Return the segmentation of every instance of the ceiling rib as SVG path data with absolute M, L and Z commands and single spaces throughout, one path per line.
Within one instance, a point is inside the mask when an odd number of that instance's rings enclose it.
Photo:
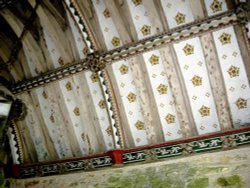
M 98 57 L 100 61 L 107 64 L 110 63 L 133 56 L 152 50 L 157 47 L 171 43 L 198 35 L 225 27 L 231 24 L 237 24 L 237 17 L 232 10 L 228 12 L 196 22 L 183 26 L 177 28 L 165 33 L 139 41 L 130 45 L 126 46 L 102 53 Z M 12 89 L 12 92 L 16 94 L 22 92 L 38 87 L 74 74 L 80 72 L 89 70 L 88 58 L 83 59 L 78 62 L 49 71 L 41 75 L 16 83 Z

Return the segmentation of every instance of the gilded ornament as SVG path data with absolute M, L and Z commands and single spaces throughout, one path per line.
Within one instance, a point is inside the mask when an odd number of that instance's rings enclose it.
M 195 75 L 191 80 L 194 86 L 198 86 L 202 85 L 202 77 Z
M 142 28 L 141 27 L 141 31 L 143 35 L 144 36 L 149 35 L 151 32 L 151 26 L 147 25 L 144 24 Z
M 238 98 L 236 102 L 235 103 L 238 108 L 238 109 L 247 108 L 247 100 L 242 98 Z
M 107 133 L 110 137 L 112 134 L 112 127 L 110 125 L 106 130 Z
M 100 100 L 98 104 L 101 109 L 105 109 L 106 105 L 106 104 L 104 100 Z
M 119 71 L 120 71 L 122 75 L 129 73 L 128 72 L 129 67 L 123 64 L 122 64 L 119 69 Z
M 179 12 L 178 12 L 175 17 L 176 22 L 178 25 L 184 23 L 185 23 L 185 17 L 186 15 Z
M 210 6 L 210 7 L 214 13 L 217 12 L 221 11 L 222 9 L 222 2 L 218 1 L 219 0 L 214 0 Z
M 157 56 L 153 54 L 150 58 L 149 60 L 152 65 L 156 65 L 159 64 L 159 56 Z
M 202 117 L 207 116 L 211 115 L 210 114 L 210 108 L 203 105 L 199 110 L 200 113 Z
M 120 39 L 117 37 L 113 37 L 111 43 L 112 43 L 114 47 L 116 47 L 120 46 Z
M 186 44 L 183 49 L 184 52 L 186 56 L 190 55 L 194 53 L 194 46 L 190 45 L 191 44 Z
M 127 97 L 128 101 L 131 103 L 135 101 L 136 99 L 136 95 L 134 93 L 130 92 Z
M 98 74 L 96 73 L 92 73 L 90 77 L 93 83 L 97 82 L 98 80 Z
M 100 62 L 100 58 L 97 53 L 97 51 L 94 55 L 94 53 L 90 54 L 89 53 L 86 59 L 87 59 L 87 66 L 90 70 L 91 71 L 96 73 L 104 69 L 105 67 L 105 63 L 101 61 Z
M 167 114 L 167 117 L 166 115 L 165 119 L 168 124 L 175 123 L 175 116 L 171 114 Z
M 80 109 L 77 107 L 75 107 L 75 109 L 73 111 L 76 116 L 80 116 Z
M 105 18 L 109 18 L 111 16 L 109 10 L 106 8 L 103 12 L 103 14 Z
M 138 120 L 135 125 L 135 126 L 137 129 L 138 130 L 144 130 L 144 123 Z
M 219 39 L 222 44 L 223 45 L 231 43 L 231 35 L 227 33 L 223 32 L 221 36 L 220 35 Z
M 135 6 L 137 6 L 142 4 L 142 0 L 132 0 L 132 2 L 133 2 Z
M 239 75 L 239 68 L 234 66 L 232 66 L 227 70 L 229 71 L 227 71 L 231 78 L 234 77 L 240 76 Z
M 163 84 L 160 84 L 157 88 L 158 91 L 160 95 L 165 94 L 167 94 L 167 86 Z
M 72 87 L 71 82 L 68 81 L 65 86 L 67 90 L 67 91 L 71 91 L 72 89 Z

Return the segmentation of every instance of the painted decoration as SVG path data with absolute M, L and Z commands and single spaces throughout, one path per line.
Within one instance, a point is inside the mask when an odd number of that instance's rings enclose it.
M 216 109 L 209 80 L 206 64 L 203 53 L 201 45 L 199 38 L 195 38 L 189 39 L 173 45 L 177 56 L 179 67 L 180 67 L 185 84 L 191 109 L 192 111 L 198 134 L 204 134 L 213 132 L 220 131 L 220 126 L 218 120 Z
M 243 60 L 235 32 L 233 26 L 213 32 L 213 36 L 218 55 L 219 61 L 220 66 L 225 85 L 226 91 L 227 96 L 230 108 L 233 124 L 236 128 L 246 124 L 250 122 L 250 100 L 249 96 L 250 92 L 249 84 Z

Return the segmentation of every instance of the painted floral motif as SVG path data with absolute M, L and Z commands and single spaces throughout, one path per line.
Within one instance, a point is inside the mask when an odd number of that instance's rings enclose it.
M 75 107 L 75 109 L 73 111 L 76 116 L 80 116 L 80 109 L 77 107 Z
M 175 123 L 175 116 L 171 114 L 167 114 L 167 117 L 166 115 L 165 119 L 168 124 Z
M 127 97 L 127 98 L 131 104 L 133 102 L 136 100 L 136 95 L 134 93 L 130 92 Z
M 144 123 L 138 120 L 135 125 L 135 127 L 139 130 L 143 130 L 144 128 Z
M 147 25 L 144 24 L 142 28 L 141 29 L 142 34 L 145 36 L 150 34 L 151 32 L 151 26 Z
M 103 14 L 105 18 L 109 18 L 110 17 L 110 13 L 108 9 L 106 8 L 103 12 Z
M 190 55 L 194 53 L 194 46 L 190 45 L 191 44 L 186 44 L 184 48 L 183 49 L 184 52 L 186 56 Z
M 67 90 L 67 91 L 71 91 L 72 89 L 72 87 L 71 82 L 68 81 L 65 86 Z
M 214 0 L 210 6 L 210 7 L 214 13 L 222 10 L 222 2 L 218 1 L 219 0 Z
M 120 39 L 117 37 L 113 37 L 111 43 L 112 43 L 114 47 L 116 47 L 120 46 Z
M 223 45 L 231 43 L 231 35 L 227 33 L 223 32 L 221 36 L 220 35 L 219 39 L 222 44 Z
M 98 81 L 98 74 L 96 73 L 92 73 L 90 77 L 93 83 Z
M 110 125 L 106 130 L 107 133 L 110 137 L 112 134 L 112 127 Z
M 210 114 L 210 108 L 203 105 L 199 110 L 200 113 L 202 117 L 207 116 L 211 115 Z
M 44 91 L 43 90 L 42 97 L 43 95 L 44 99 L 47 99 L 48 97 L 47 93 Z
M 160 84 L 157 88 L 157 89 L 160 95 L 161 94 L 162 95 L 163 94 L 167 94 L 167 86 L 163 84 Z
M 104 100 L 100 100 L 98 104 L 101 109 L 105 109 L 106 105 L 106 104 Z
M 232 66 L 227 70 L 229 71 L 227 71 L 231 78 L 234 77 L 240 76 L 239 75 L 239 68 L 234 66 Z
M 153 54 L 150 58 L 149 60 L 152 65 L 156 65 L 159 64 L 159 57 Z
M 135 6 L 137 6 L 142 4 L 142 0 L 132 0 L 132 2 L 133 2 Z
M 85 49 L 84 47 L 82 51 L 84 55 L 87 55 L 89 52 L 88 48 L 86 46 Z
M 185 14 L 183 14 L 179 12 L 178 12 L 175 17 L 176 22 L 178 25 L 184 23 L 185 23 Z
M 191 79 L 191 80 L 194 86 L 198 86 L 202 85 L 202 77 L 200 77 L 196 75 Z
M 241 98 L 237 99 L 236 103 L 235 103 L 238 108 L 238 109 L 247 108 L 247 100 L 243 99 L 244 98 Z
M 128 73 L 128 66 L 127 66 L 123 64 L 122 64 L 119 69 L 119 70 L 121 73 L 123 75 Z

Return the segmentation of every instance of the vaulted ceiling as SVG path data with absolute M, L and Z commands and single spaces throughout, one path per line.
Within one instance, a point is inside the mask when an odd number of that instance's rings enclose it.
M 11 139 L 12 147 L 17 143 L 18 152 L 13 152 L 14 163 L 30 163 L 40 161 L 60 159 L 100 153 L 117 148 L 129 148 L 153 144 L 226 130 L 243 126 L 250 122 L 249 53 L 248 33 L 245 26 L 238 23 L 234 10 L 238 2 L 222 0 L 206 0 L 202 1 L 182 0 L 158 0 L 154 1 L 140 0 L 117 0 L 60 1 L 54 0 L 48 1 L 23 0 L 19 1 L 7 1 L 1 5 L 0 16 L 0 40 L 0 74 L 15 83 L 11 90 L 26 104 L 27 112 L 25 119 L 14 122 L 12 129 L 16 138 Z

